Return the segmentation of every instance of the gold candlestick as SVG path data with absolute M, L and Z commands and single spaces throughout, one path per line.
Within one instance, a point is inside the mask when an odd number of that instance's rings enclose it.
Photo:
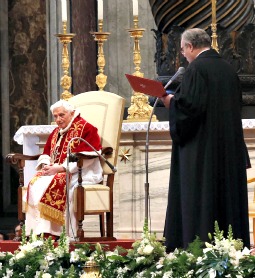
M 217 23 L 216 16 L 216 9 L 217 11 L 216 6 L 217 0 L 212 0 L 212 22 L 211 26 L 212 34 L 212 45 L 211 43 L 212 48 L 216 50 L 218 52 L 219 52 L 217 40 L 217 25 L 216 21 Z
M 97 41 L 98 47 L 97 63 L 99 70 L 98 69 L 99 74 L 96 77 L 96 83 L 99 89 L 99 91 L 103 91 L 104 88 L 107 82 L 107 77 L 104 73 L 105 62 L 105 58 L 103 49 L 103 45 L 106 40 L 107 42 L 108 36 L 111 34 L 108 32 L 103 32 L 103 20 L 98 20 L 99 31 L 97 32 L 89 32 L 94 36 L 94 40 Z
M 69 91 L 70 88 L 72 83 L 72 79 L 69 75 L 69 68 L 70 64 L 69 57 L 68 49 L 68 45 L 72 40 L 75 35 L 76 34 L 71 33 L 67 33 L 67 22 L 65 21 L 63 21 L 63 33 L 61 34 L 56 34 L 55 36 L 59 38 L 60 42 L 63 44 L 62 55 L 62 62 L 63 76 L 62 76 L 60 84 L 63 88 L 63 92 L 61 95 L 61 99 L 67 100 L 71 97 L 73 96 Z
M 133 94 L 131 98 L 131 106 L 128 108 L 128 112 L 127 121 L 148 121 L 150 118 L 152 112 L 152 108 L 149 104 L 148 100 L 148 96 L 142 93 L 133 91 Z M 141 59 L 141 54 L 140 50 L 139 41 L 143 36 L 145 29 L 141 28 L 138 28 L 138 16 L 134 16 L 133 23 L 134 21 L 134 28 L 128 29 L 131 38 L 134 38 L 133 59 L 133 60 L 135 67 L 135 71 L 132 75 L 142 77 L 145 75 L 140 71 Z M 152 116 L 152 121 L 157 121 L 157 119 L 155 115 Z
M 133 60 L 135 67 L 135 71 L 133 74 L 133 75 L 143 77 L 144 74 L 140 72 L 141 56 L 140 50 L 139 41 L 143 36 L 145 29 L 141 28 L 138 28 L 138 16 L 134 16 L 134 21 L 133 19 L 134 24 L 134 28 L 130 29 L 128 29 L 129 34 L 130 32 L 130 37 L 135 39 L 134 40 L 133 56 Z

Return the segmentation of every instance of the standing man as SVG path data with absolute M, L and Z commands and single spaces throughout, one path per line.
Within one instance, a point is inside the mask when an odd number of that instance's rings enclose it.
M 245 246 L 250 247 L 249 233 L 246 167 L 246 147 L 244 142 L 241 117 L 241 102 L 242 92 L 238 76 L 232 66 L 222 59 L 218 53 L 211 48 L 211 40 L 208 34 L 202 29 L 195 28 L 184 31 L 181 38 L 181 51 L 189 63 L 180 85 L 174 94 L 161 98 L 164 104 L 169 110 L 170 133 L 173 141 L 172 150 L 168 205 L 166 215 L 164 235 L 166 239 L 166 248 L 168 253 L 176 248 L 186 248 L 198 235 L 202 241 L 208 241 L 208 233 L 214 233 L 214 222 L 218 221 L 220 229 L 227 233 L 229 225 L 232 226 L 234 237 L 243 240 Z

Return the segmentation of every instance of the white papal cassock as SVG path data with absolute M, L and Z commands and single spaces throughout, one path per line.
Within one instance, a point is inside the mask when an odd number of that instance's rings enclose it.
M 59 236 L 65 223 L 66 213 L 66 171 L 49 176 L 43 176 L 41 169 L 42 165 L 56 163 L 62 165 L 66 170 L 68 166 L 69 179 L 70 183 L 69 188 L 70 227 L 69 232 L 70 237 L 76 237 L 77 224 L 73 208 L 73 192 L 78 183 L 78 169 L 75 162 L 71 162 L 67 164 L 67 152 L 85 152 L 88 154 L 95 155 L 95 153 L 88 144 L 78 139 L 70 140 L 75 137 L 80 137 L 84 139 L 98 151 L 101 152 L 101 148 L 100 139 L 97 133 L 97 129 L 81 117 L 77 112 L 69 125 L 63 130 L 57 127 L 50 135 L 44 148 L 43 154 L 39 157 L 37 167 L 37 173 L 31 180 L 28 185 L 27 192 L 23 197 L 26 207 L 26 219 L 25 223 L 26 231 L 26 235 L 30 234 L 32 229 L 34 234 L 48 233 L 54 235 Z M 84 160 L 82 175 L 84 184 L 99 184 L 102 180 L 102 168 L 98 157 Z

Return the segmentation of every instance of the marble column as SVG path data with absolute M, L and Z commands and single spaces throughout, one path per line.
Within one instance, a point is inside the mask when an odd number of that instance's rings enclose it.
M 48 111 L 51 104 L 56 102 L 59 99 L 62 92 L 60 84 L 61 72 L 62 74 L 61 65 L 61 55 L 62 47 L 60 43 L 55 35 L 62 32 L 61 12 L 61 1 L 56 1 L 46 0 L 46 32 L 47 54 L 47 91 L 48 107 Z M 48 123 L 50 123 L 51 116 L 52 115 L 48 114 Z M 69 25 L 68 28 L 69 31 Z
M 0 115 L 1 121 L 1 129 L 0 146 L 2 157 L 0 163 L 0 192 L 2 192 L 0 199 L 0 222 L 2 222 L 1 218 L 4 214 L 4 212 L 11 202 L 11 196 L 10 198 L 11 188 L 3 185 L 6 183 L 9 184 L 10 182 L 10 167 L 4 163 L 4 157 L 3 150 L 9 153 L 10 147 L 10 137 L 9 114 L 9 72 L 8 63 L 9 59 L 8 44 L 8 0 L 0 1 L 0 47 L 1 75 L 0 79 L 1 91 L 1 97 L 0 101 L 1 105 L 1 111 Z M 3 133 L 4 135 L 4 141 L 3 138 Z
M 77 35 L 73 39 L 72 46 L 72 50 L 73 62 L 72 66 L 73 88 L 73 94 L 78 94 L 86 91 L 97 90 L 97 87 L 95 83 L 95 77 L 97 73 L 97 45 L 89 31 L 97 31 L 96 20 L 96 8 L 94 0 L 77 0 L 75 1 L 71 1 L 72 5 L 71 12 L 72 10 L 71 19 L 71 31 Z

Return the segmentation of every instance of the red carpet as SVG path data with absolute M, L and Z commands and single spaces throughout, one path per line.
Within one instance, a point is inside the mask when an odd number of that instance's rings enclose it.
M 116 240 L 114 241 L 105 241 L 99 242 L 102 246 L 106 246 L 103 248 L 113 251 L 116 246 L 120 246 L 126 249 L 131 249 L 133 244 L 134 240 Z M 19 248 L 20 242 L 15 242 L 11 240 L 0 241 L 0 252 L 13 252 Z M 72 250 L 74 249 L 76 244 L 83 244 L 84 242 L 75 242 L 70 243 L 70 249 Z M 89 244 L 94 244 L 97 242 L 89 242 Z

